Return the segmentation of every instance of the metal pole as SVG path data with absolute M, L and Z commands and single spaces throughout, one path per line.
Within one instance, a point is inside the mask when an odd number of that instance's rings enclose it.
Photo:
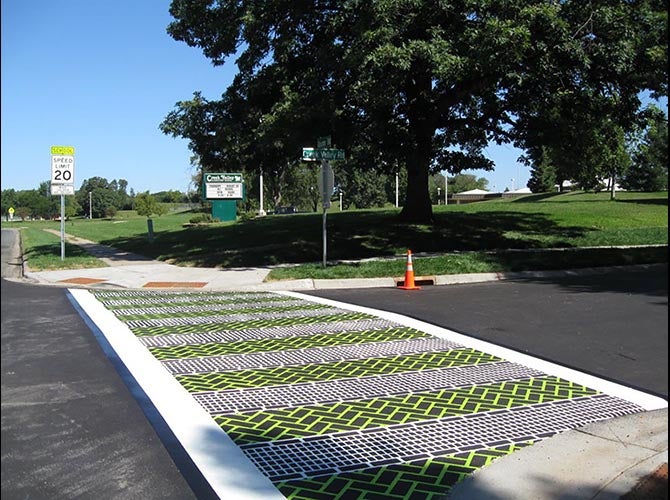
M 260 200 L 260 204 L 259 215 L 264 216 L 262 215 L 266 215 L 266 213 L 263 208 L 264 204 L 263 195 L 263 173 L 261 169 L 260 174 L 259 180 Z
M 445 172 L 445 205 L 449 204 L 448 203 L 448 172 Z
M 398 208 L 399 204 L 399 177 L 397 173 L 396 172 L 395 181 L 395 207 Z
M 65 242 L 64 237 L 65 233 L 64 228 L 64 210 L 65 206 L 64 199 L 65 199 L 63 194 L 61 194 L 61 221 L 60 219 L 61 225 L 61 260 L 64 260 L 65 256 Z
M 322 235 L 323 241 L 322 239 L 323 253 L 323 260 L 322 264 L 324 269 L 326 268 L 327 254 L 327 222 L 326 224 L 327 216 L 327 210 L 324 206 L 323 210 L 322 229 Z
M 89 192 L 89 220 L 92 220 L 92 192 Z
M 341 212 L 342 210 L 342 199 L 343 195 L 342 191 L 340 191 L 339 196 L 339 206 Z

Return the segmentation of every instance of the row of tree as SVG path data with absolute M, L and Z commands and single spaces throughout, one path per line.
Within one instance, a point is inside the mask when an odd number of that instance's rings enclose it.
M 136 194 L 132 188 L 127 192 L 128 182 L 123 179 L 110 181 L 101 177 L 93 177 L 83 181 L 80 188 L 76 190 L 74 196 L 65 196 L 65 214 L 68 218 L 77 216 L 97 218 L 107 217 L 112 219 L 119 210 L 137 210 L 138 200 L 142 207 L 146 205 L 148 196 L 151 203 L 186 203 L 190 201 L 186 194 L 176 190 L 159 192 L 154 194 L 144 193 Z M 50 182 L 46 181 L 41 183 L 37 189 L 25 190 L 3 189 L 1 195 L 1 207 L 3 216 L 8 214 L 10 207 L 14 209 L 15 216 L 22 219 L 52 219 L 61 216 L 60 196 L 51 196 Z
M 650 106 L 644 111 L 645 122 L 640 126 L 634 126 L 630 132 L 620 135 L 623 141 L 620 149 L 608 159 L 610 164 L 617 167 L 612 169 L 612 175 L 618 176 L 606 180 L 612 191 L 615 186 L 613 180 L 623 189 L 634 191 L 663 191 L 668 189 L 668 120 L 667 113 L 654 106 Z M 556 151 L 552 152 L 551 146 L 541 146 L 521 159 L 532 168 L 528 186 L 534 192 L 543 192 L 550 191 L 556 185 L 562 186 L 565 179 L 578 184 L 583 189 L 600 190 L 606 184 L 602 178 L 603 172 L 593 172 L 587 169 L 578 170 L 569 164 L 569 160 L 577 161 L 573 158 L 556 160 Z
M 128 183 L 125 179 L 109 181 L 101 176 L 84 180 L 74 196 L 65 196 L 65 216 L 72 217 L 113 218 L 119 210 L 135 210 L 142 216 L 160 215 L 165 212 L 161 204 L 187 203 L 192 204 L 204 204 L 201 187 L 186 194 L 176 190 L 161 191 L 151 194 L 147 192 L 136 194 L 132 188 L 127 192 Z M 334 197 L 343 193 L 343 208 L 362 208 L 379 207 L 394 203 L 396 180 L 385 175 L 371 176 L 368 171 L 349 177 L 339 175 Z M 2 214 L 7 215 L 11 206 L 19 219 L 52 219 L 60 216 L 60 196 L 51 196 L 49 182 L 42 182 L 38 189 L 24 190 L 5 189 L 1 192 Z M 316 169 L 297 163 L 292 169 L 287 169 L 282 188 L 286 204 L 298 207 L 302 211 L 320 211 L 320 199 L 317 186 Z M 450 192 L 458 192 L 475 188 L 486 189 L 488 182 L 485 178 L 476 179 L 473 175 L 461 174 L 448 179 Z M 241 211 L 259 211 L 258 178 L 245 179 L 247 195 L 240 207 Z M 430 178 L 432 197 L 437 204 L 439 189 L 444 189 L 445 179 L 439 174 Z M 400 174 L 397 180 L 398 184 L 399 202 L 402 203 L 406 178 Z
M 207 100 L 197 91 L 190 100 L 180 101 L 159 126 L 164 133 L 188 139 L 201 171 L 265 173 L 275 202 L 284 199 L 283 181 L 300 161 L 301 148 L 315 145 L 317 137 L 331 136 L 334 144 L 347 151 L 347 160 L 338 167 L 347 179 L 405 174 L 402 217 L 417 221 L 432 220 L 430 175 L 445 171 L 452 175 L 474 169 L 491 170 L 495 167 L 484 151 L 491 142 L 510 144 L 524 151 L 527 164 L 536 169 L 550 164 L 557 181 L 572 179 L 585 187 L 596 187 L 602 178 L 620 178 L 626 166 L 625 137 L 646 121 L 640 97 L 645 91 L 655 98 L 667 95 L 667 0 L 509 0 L 501 3 L 484 0 L 326 0 L 300 2 L 239 0 L 173 0 L 169 11 L 174 19 L 167 31 L 174 39 L 199 48 L 216 66 L 235 56 L 239 72 L 219 100 Z

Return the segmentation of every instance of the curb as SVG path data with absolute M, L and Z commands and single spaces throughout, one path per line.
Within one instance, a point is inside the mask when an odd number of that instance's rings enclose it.
M 398 277 L 383 277 L 381 278 L 321 279 L 309 278 L 240 284 L 231 284 L 227 286 L 214 285 L 200 290 L 245 291 L 273 291 L 292 290 L 296 291 L 317 290 L 326 290 L 346 288 L 397 288 Z M 625 266 L 595 267 L 564 270 L 530 271 L 525 271 L 502 273 L 479 273 L 444 275 L 425 277 L 427 282 L 425 289 L 435 286 L 482 283 L 509 280 L 537 279 L 594 275 L 607 273 L 617 269 L 644 268 L 668 265 L 664 263 L 644 264 Z M 22 277 L 15 279 L 33 284 L 78 288 L 100 288 L 139 289 L 144 287 L 137 285 L 120 284 L 112 281 L 90 285 L 74 284 L 70 282 L 50 281 L 41 276 L 39 272 L 33 272 L 26 270 L 27 266 L 24 260 Z M 116 272 L 124 273 L 120 267 L 116 267 Z M 237 269 L 229 269 L 221 272 L 233 272 Z M 85 273 L 85 270 L 74 270 L 72 271 Z M 133 263 L 126 267 L 136 267 Z M 141 279 L 143 284 L 148 278 Z M 156 290 L 161 287 L 151 287 Z M 176 290 L 175 286 L 169 289 Z

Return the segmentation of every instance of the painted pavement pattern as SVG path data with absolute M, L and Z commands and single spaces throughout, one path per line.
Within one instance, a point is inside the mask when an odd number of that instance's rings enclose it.
M 92 291 L 95 297 L 119 319 L 192 396 L 288 499 L 409 499 L 441 498 L 458 480 L 499 457 L 563 431 L 596 421 L 644 410 L 636 404 L 542 372 L 370 314 L 338 308 L 282 294 L 267 293 L 122 291 Z

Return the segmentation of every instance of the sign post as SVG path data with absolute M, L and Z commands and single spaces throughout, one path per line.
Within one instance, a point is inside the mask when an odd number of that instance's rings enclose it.
M 323 267 L 325 268 L 327 264 L 327 210 L 331 205 L 330 199 L 332 195 L 334 186 L 334 176 L 333 171 L 329 163 L 332 160 L 345 160 L 345 151 L 341 149 L 335 149 L 331 147 L 331 136 L 326 136 L 317 138 L 317 148 L 303 148 L 302 153 L 302 157 L 303 161 L 321 161 L 321 166 L 317 181 L 322 200 L 323 212 L 322 232 L 323 260 Z
M 60 215 L 61 229 L 61 260 L 65 259 L 65 233 L 64 229 L 65 211 L 64 195 L 74 195 L 74 160 L 75 148 L 71 146 L 51 146 L 51 195 L 61 195 L 61 211 Z
M 331 198 L 334 186 L 334 173 L 328 161 L 322 159 L 320 171 L 318 178 L 318 185 L 322 199 L 323 214 L 322 225 L 322 236 L 323 258 L 323 267 L 326 268 L 327 256 L 327 210 L 331 205 Z

